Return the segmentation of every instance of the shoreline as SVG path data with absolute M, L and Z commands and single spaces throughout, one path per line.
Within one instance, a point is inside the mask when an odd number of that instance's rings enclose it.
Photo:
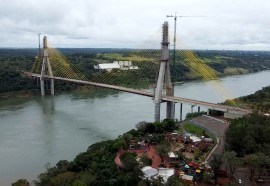
M 31 89 L 27 90 L 22 90 L 18 91 L 4 92 L 0 93 L 0 101 L 3 101 L 8 100 L 11 98 L 30 98 L 37 94 L 37 89 Z M 265 71 L 270 71 L 270 69 L 265 69 L 267 70 L 255 71 L 257 72 L 252 72 L 241 74 L 223 74 L 219 75 L 217 79 L 205 80 L 198 78 L 193 79 L 183 80 L 179 83 L 179 81 L 177 85 L 181 85 L 180 86 L 186 83 L 202 81 L 209 81 L 218 80 L 222 78 L 237 76 L 239 76 L 248 75 L 258 73 Z M 84 89 L 78 88 L 75 89 L 71 90 L 71 92 L 75 92 L 75 93 Z M 153 84 L 149 84 L 148 88 L 151 89 L 155 86 Z M 61 91 L 61 90 L 56 93 L 58 93 L 67 92 L 65 91 Z

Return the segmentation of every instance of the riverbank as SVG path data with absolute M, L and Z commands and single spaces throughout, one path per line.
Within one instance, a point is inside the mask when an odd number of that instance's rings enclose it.
M 34 94 L 33 93 L 31 90 L 23 90 L 21 91 L 15 91 L 3 93 L 0 94 L 0 101 L 9 100 L 7 99 L 16 98 L 29 98 L 33 97 Z
M 57 94 L 54 96 L 46 96 L 42 97 L 38 94 L 32 98 L 28 99 L 23 103 L 14 101 L 7 106 L 3 106 L 1 101 L 0 109 L 0 185 L 7 185 L 23 177 L 29 180 L 36 179 L 38 173 L 44 172 L 44 165 L 48 163 L 55 165 L 59 160 L 64 159 L 71 161 L 79 152 L 83 152 L 88 146 L 97 142 L 116 138 L 120 135 L 134 128 L 137 123 L 141 121 L 153 121 L 154 117 L 154 108 L 153 101 L 147 97 L 126 93 L 123 92 L 106 96 L 96 97 L 87 96 L 87 94 L 82 96 L 79 94 L 67 93 Z M 270 71 L 261 72 L 238 76 L 231 76 L 222 78 L 218 81 L 222 87 L 225 87 L 232 92 L 233 97 L 238 97 L 253 93 L 263 87 L 270 85 Z M 206 101 L 216 103 L 224 102 L 226 98 L 218 90 L 213 88 L 211 81 L 194 81 L 175 86 L 175 95 L 182 97 Z M 166 109 L 164 104 L 161 105 L 161 119 L 165 118 Z M 183 115 L 191 111 L 190 105 L 183 105 Z M 179 104 L 176 104 L 176 118 L 179 119 Z

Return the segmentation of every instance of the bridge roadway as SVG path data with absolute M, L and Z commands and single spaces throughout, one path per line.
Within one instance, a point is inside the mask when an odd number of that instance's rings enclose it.
M 243 109 L 236 107 L 223 105 L 217 104 L 201 101 L 190 99 L 179 97 L 162 95 L 162 100 L 165 102 L 171 102 L 182 103 L 191 105 L 196 106 L 201 106 L 206 108 L 220 111 L 225 112 L 230 112 L 240 114 L 246 114 L 251 113 L 251 110 L 247 109 Z M 66 78 L 58 77 L 52 77 L 45 75 L 44 74 L 44 78 L 65 81 L 74 83 L 90 85 L 99 87 L 112 89 L 135 94 L 144 96 L 151 97 L 153 98 L 154 94 L 150 92 L 142 90 L 138 90 L 119 86 L 93 82 L 89 81 L 79 80 Z M 28 76 L 36 77 L 40 78 L 41 75 L 28 72 L 23 72 Z

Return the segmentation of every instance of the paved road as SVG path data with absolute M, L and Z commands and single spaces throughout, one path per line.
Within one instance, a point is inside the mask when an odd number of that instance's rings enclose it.
M 191 120 L 192 123 L 206 129 L 207 130 L 212 133 L 219 139 L 219 143 L 218 145 L 213 152 L 213 154 L 222 154 L 224 150 L 225 142 L 225 133 L 229 125 L 227 121 L 204 115 L 195 118 Z M 211 159 L 211 155 L 210 158 L 208 159 L 208 163 Z
M 246 186 L 250 186 L 253 185 L 249 182 L 248 178 L 249 172 L 248 168 L 239 168 L 235 171 L 234 178 L 235 178 L 237 183 L 240 185 Z M 241 179 L 241 184 L 239 184 L 239 181 L 237 180 Z

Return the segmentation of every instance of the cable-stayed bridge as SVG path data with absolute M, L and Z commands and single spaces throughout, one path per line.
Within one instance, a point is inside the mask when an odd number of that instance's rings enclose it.
M 45 84 L 47 80 L 50 85 L 50 93 L 54 95 L 54 80 L 105 88 L 136 94 L 153 98 L 155 105 L 155 121 L 160 121 L 160 103 L 167 102 L 167 113 L 166 117 L 174 119 L 175 107 L 175 103 L 180 103 L 180 120 L 182 120 L 182 104 L 188 104 L 192 107 L 197 106 L 198 110 L 202 107 L 223 112 L 233 117 L 245 115 L 251 112 L 249 109 L 242 109 L 236 106 L 230 106 L 212 103 L 174 96 L 174 86 L 171 77 L 171 73 L 175 77 L 175 73 L 171 70 L 169 62 L 169 49 L 168 24 L 166 21 L 163 26 L 163 30 L 161 48 L 161 52 L 157 52 L 153 50 L 145 51 L 146 57 L 139 56 L 142 51 L 133 52 L 132 54 L 123 54 L 120 59 L 126 60 L 130 60 L 136 68 L 132 68 L 124 65 L 132 63 L 128 61 L 120 61 L 124 69 L 114 69 L 99 71 L 101 72 L 95 74 L 90 80 L 76 68 L 72 64 L 68 62 L 66 58 L 55 50 L 48 48 L 47 40 L 46 36 L 44 37 L 42 55 L 41 51 L 34 64 L 31 72 L 25 72 L 26 75 L 38 78 L 40 81 L 41 95 L 45 95 Z M 188 65 L 195 72 L 201 74 L 201 77 L 206 80 L 216 78 L 215 72 L 201 61 L 191 52 L 187 52 L 183 54 L 187 59 Z M 150 92 L 141 89 L 129 88 L 141 80 L 147 83 L 155 83 L 155 88 L 154 92 Z M 128 86 L 123 86 L 120 82 L 125 80 L 124 84 Z M 105 60 L 100 58 L 101 63 Z

